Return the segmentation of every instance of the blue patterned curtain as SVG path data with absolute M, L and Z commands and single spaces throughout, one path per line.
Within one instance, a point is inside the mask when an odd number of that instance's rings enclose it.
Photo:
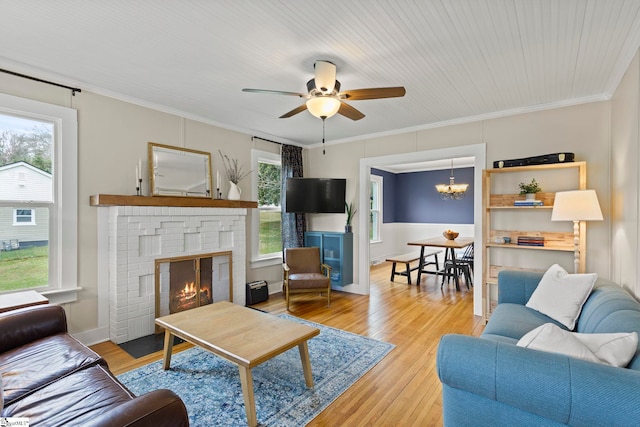
M 281 152 L 281 169 L 282 173 L 281 194 L 282 240 L 283 250 L 286 248 L 304 247 L 304 233 L 306 230 L 306 221 L 305 214 L 286 213 L 286 178 L 297 177 L 303 177 L 302 148 L 295 146 L 283 144 Z

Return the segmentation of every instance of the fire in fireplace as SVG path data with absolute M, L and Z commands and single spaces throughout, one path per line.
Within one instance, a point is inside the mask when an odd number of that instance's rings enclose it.
M 215 301 L 232 301 L 232 278 L 231 251 L 192 256 L 161 259 L 156 259 L 156 317 L 172 314 L 209 304 Z
M 169 309 L 171 314 L 209 304 L 213 303 L 211 286 L 213 270 L 212 269 L 212 257 L 207 257 L 203 258 L 196 258 L 188 260 L 170 262 L 169 270 L 170 274 Z

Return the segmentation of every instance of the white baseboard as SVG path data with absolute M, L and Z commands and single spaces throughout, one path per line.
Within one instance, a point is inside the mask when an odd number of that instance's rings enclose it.
M 107 326 L 99 328 L 90 330 L 77 333 L 71 335 L 85 345 L 89 346 L 103 342 L 108 341 L 109 339 L 109 328 Z
M 283 283 L 281 280 L 280 282 L 272 283 L 268 284 L 268 291 L 269 295 L 276 293 L 282 292 L 282 287 Z

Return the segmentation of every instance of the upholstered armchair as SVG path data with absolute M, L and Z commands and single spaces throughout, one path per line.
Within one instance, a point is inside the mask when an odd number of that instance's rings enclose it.
M 291 248 L 285 249 L 283 267 L 284 273 L 283 290 L 286 300 L 286 306 L 289 311 L 290 295 L 294 293 L 319 293 L 326 292 L 327 296 L 327 306 L 330 306 L 331 287 L 330 284 L 330 275 L 331 267 L 321 263 L 319 247 L 306 247 L 304 248 Z

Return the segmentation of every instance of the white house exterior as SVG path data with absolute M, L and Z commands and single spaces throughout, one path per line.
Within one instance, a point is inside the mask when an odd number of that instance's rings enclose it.
M 49 237 L 48 227 L 49 217 L 49 210 L 45 207 L 33 207 L 16 204 L 16 207 L 0 207 L 0 250 L 15 248 L 17 242 L 22 246 L 26 246 L 46 244 Z M 20 161 L 0 167 L 0 200 L 4 202 L 52 202 L 52 175 L 25 162 Z

